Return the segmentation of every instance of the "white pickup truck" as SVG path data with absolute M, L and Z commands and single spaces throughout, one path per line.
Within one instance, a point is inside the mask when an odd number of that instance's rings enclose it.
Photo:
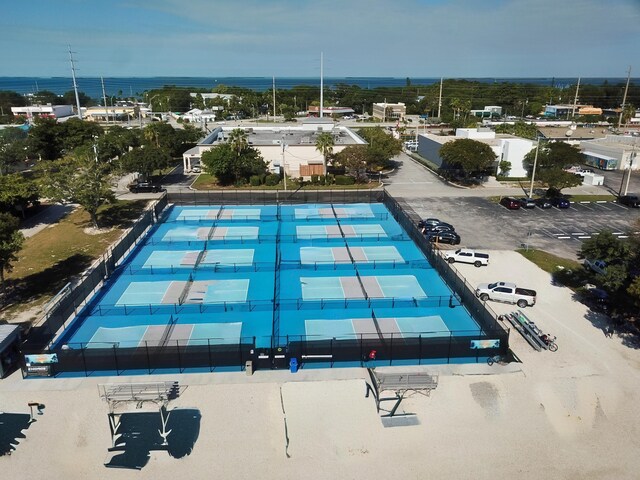
M 535 305 L 537 293 L 534 290 L 519 288 L 514 283 L 500 282 L 480 284 L 476 289 L 476 296 L 483 301 L 492 300 L 506 303 L 517 304 L 518 307 L 522 308 Z
M 489 255 L 485 253 L 478 252 L 474 250 L 470 249 L 459 249 L 452 252 L 448 252 L 444 254 L 444 258 L 451 264 L 456 262 L 473 264 L 474 266 L 479 267 L 488 265 L 489 261 Z

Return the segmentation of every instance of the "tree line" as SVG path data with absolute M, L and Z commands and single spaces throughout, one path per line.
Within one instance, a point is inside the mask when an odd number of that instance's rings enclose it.
M 547 104 L 572 104 L 575 98 L 577 84 L 558 85 L 552 80 L 547 85 L 511 82 L 483 82 L 470 80 L 448 79 L 443 81 L 443 93 L 441 106 L 441 121 L 465 123 L 478 120 L 471 117 L 470 111 L 483 108 L 488 105 L 502 106 L 503 114 L 521 117 L 539 115 Z M 146 101 L 156 111 L 184 112 L 192 108 L 222 107 L 221 116 L 231 115 L 250 118 L 273 113 L 273 89 L 261 91 L 226 85 L 219 85 L 211 89 L 179 87 L 168 85 L 161 88 L 149 90 L 135 97 L 110 97 L 107 103 L 125 99 Z M 325 106 L 341 106 L 353 108 L 357 114 L 372 113 L 372 103 L 405 103 L 408 114 L 417 114 L 438 117 L 440 84 L 415 85 L 408 79 L 404 87 L 383 87 L 367 88 L 343 83 L 323 88 Z M 298 112 L 306 112 L 310 106 L 319 106 L 320 92 L 319 86 L 301 85 L 286 89 L 276 88 L 275 95 L 276 99 L 275 114 L 287 118 L 294 118 Z M 625 87 L 624 82 L 612 83 L 605 81 L 601 85 L 581 84 L 578 91 L 578 102 L 606 109 L 619 108 L 622 103 Z M 14 92 L 0 90 L 0 122 L 11 122 L 10 106 L 24 106 L 29 99 Z M 75 104 L 74 91 L 69 91 L 60 97 L 51 92 L 42 91 L 31 98 L 32 102 Z M 640 85 L 631 83 L 628 90 L 626 117 L 632 116 L 640 102 Z M 234 95 L 230 99 L 216 98 L 190 97 L 191 93 L 217 93 Z M 89 106 L 97 102 L 80 91 L 81 106 Z M 584 120 L 596 121 L 605 118 L 589 117 Z

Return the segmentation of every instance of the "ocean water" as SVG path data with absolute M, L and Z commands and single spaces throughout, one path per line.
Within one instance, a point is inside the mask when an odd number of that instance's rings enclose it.
M 133 96 L 142 97 L 144 91 L 159 88 L 168 85 L 202 88 L 210 90 L 220 85 L 235 86 L 260 91 L 270 90 L 272 86 L 273 77 L 106 77 L 104 81 L 106 94 L 117 96 Z M 72 90 L 73 86 L 71 77 L 0 77 L 0 91 L 7 90 L 25 94 L 46 90 L 59 94 Z M 325 86 L 330 88 L 338 84 L 356 85 L 364 89 L 371 89 L 381 87 L 402 87 L 406 85 L 407 77 L 325 77 L 324 82 Z M 464 78 L 468 80 L 490 83 L 510 82 L 563 87 L 577 83 L 577 78 Z M 77 83 L 80 91 L 93 98 L 102 98 L 102 85 L 100 77 L 79 77 Z M 284 77 L 275 79 L 277 89 L 289 89 L 295 86 L 306 85 L 319 87 L 320 82 L 318 77 Z M 600 78 L 581 78 L 581 84 L 601 85 L 605 80 L 612 84 L 624 83 L 627 78 Z M 440 78 L 410 78 L 411 85 L 429 85 L 439 82 Z

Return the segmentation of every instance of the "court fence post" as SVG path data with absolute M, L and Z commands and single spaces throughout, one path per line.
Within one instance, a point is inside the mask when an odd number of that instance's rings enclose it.
M 179 342 L 176 338 L 176 346 L 178 358 L 178 362 L 179 372 L 181 373 L 183 372 L 181 360 L 181 356 L 180 351 Z
M 451 362 L 451 351 L 453 335 L 452 332 L 450 332 L 449 337 L 449 341 L 447 359 L 447 363 L 450 364 Z
M 83 367 L 85 373 L 85 377 L 88 377 L 88 373 L 86 364 L 85 353 L 84 351 L 86 347 L 84 348 L 83 349 L 82 344 L 80 344 L 80 348 L 81 352 Z
M 112 348 L 113 348 L 114 358 L 116 370 L 116 374 L 119 376 L 120 375 L 119 370 L 117 354 L 117 348 L 115 344 L 114 344 Z
M 210 338 L 207 338 L 208 356 L 210 373 L 211 372 L 213 371 L 212 366 L 211 349 Z
M 422 335 L 420 334 L 418 338 L 418 349 L 419 347 L 418 356 L 418 364 L 421 365 L 422 355 Z
M 151 374 L 151 366 L 149 352 L 148 345 L 148 341 L 145 341 L 145 348 L 147 361 L 147 365 L 149 374 Z
M 389 346 L 389 357 L 390 355 L 389 363 L 390 367 L 392 365 L 393 357 L 393 337 L 394 335 L 392 331 Z

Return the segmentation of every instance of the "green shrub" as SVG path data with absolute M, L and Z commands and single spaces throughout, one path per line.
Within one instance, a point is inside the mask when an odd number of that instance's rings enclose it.
M 355 178 L 350 176 L 339 175 L 335 175 L 335 184 L 338 185 L 351 185 L 355 184 Z
M 270 174 L 266 176 L 265 183 L 268 186 L 277 186 L 280 181 L 280 176 L 277 174 Z
M 311 184 L 314 185 L 318 185 L 319 183 L 319 176 L 315 174 L 311 175 Z
M 334 175 L 330 174 L 327 174 L 325 177 L 325 184 L 328 185 L 335 183 L 335 179 Z
M 318 179 L 318 184 L 321 185 L 325 185 L 326 183 L 326 177 L 324 175 L 320 175 Z
M 260 186 L 262 183 L 261 179 L 259 175 L 252 175 L 250 178 L 250 182 L 251 186 Z

